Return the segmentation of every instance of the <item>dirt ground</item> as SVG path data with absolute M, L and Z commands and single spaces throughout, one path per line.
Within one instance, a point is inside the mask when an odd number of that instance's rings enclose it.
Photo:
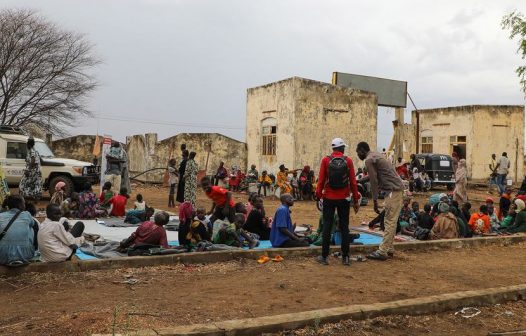
M 152 327 L 162 327 L 277 314 L 361 303 L 383 302 L 428 295 L 517 284 L 522 284 L 526 275 L 526 262 L 522 256 L 526 251 L 526 244 L 514 246 L 427 252 L 398 253 L 393 261 L 382 263 L 368 262 L 354 264 L 349 268 L 343 268 L 335 258 L 331 258 L 331 266 L 323 267 L 311 259 L 293 259 L 278 263 L 259 265 L 251 259 L 211 265 L 183 265 L 64 274 L 28 274 L 12 278 L 0 278 L 0 314 L 0 335 L 85 335 L 101 332 L 126 332 Z M 350 321 L 327 327 L 294 331 L 299 335 L 311 335 L 313 331 L 326 335 L 362 334 L 366 335 L 439 334 L 444 330 L 452 331 L 464 326 L 458 324 L 458 317 L 445 313 L 434 316 L 420 317 L 389 317 L 360 322 Z M 167 208 L 168 188 L 137 185 L 131 198 L 140 192 L 149 204 L 159 209 L 179 211 Z M 319 215 L 314 202 L 301 201 L 294 204 L 292 216 L 297 224 L 317 224 Z M 485 319 L 462 320 L 474 335 L 507 321 L 505 317 L 489 317 Z M 360 209 L 358 214 L 351 217 L 352 226 L 373 218 L 372 205 Z M 475 208 L 487 198 L 486 190 L 470 190 L 470 200 Z M 266 198 L 265 205 L 270 216 L 280 203 L 275 199 Z M 199 191 L 197 204 L 210 208 L 211 202 Z M 422 207 L 431 193 L 413 197 Z M 510 319 L 509 327 L 522 326 L 524 321 Z M 235 200 L 246 202 L 247 194 L 235 193 Z M 516 303 L 505 309 L 520 311 L 522 303 Z M 45 200 L 38 205 L 46 207 Z
M 85 335 L 96 332 L 129 331 L 151 327 L 162 327 L 277 314 L 363 303 L 383 302 L 436 294 L 525 283 L 526 263 L 523 256 L 526 252 L 526 244 L 506 247 L 488 247 L 477 249 L 443 250 L 430 252 L 399 252 L 392 261 L 354 263 L 350 268 L 342 266 L 337 259 L 331 258 L 331 265 L 327 267 L 317 264 L 313 258 L 288 259 L 281 263 L 258 264 L 253 260 L 243 260 L 211 265 L 177 265 L 136 269 L 125 269 L 66 274 L 27 274 L 12 278 L 0 278 L 0 325 L 0 335 Z M 137 284 L 125 284 L 126 280 L 137 281 Z
M 526 331 L 526 301 L 518 301 L 509 303 L 483 307 L 473 307 L 481 311 L 479 315 L 469 318 L 463 317 L 455 311 L 451 311 L 433 315 L 413 316 L 398 315 L 382 317 L 361 321 L 348 320 L 340 323 L 320 326 L 313 325 L 300 330 L 283 332 L 277 335 L 284 336 L 356 336 L 372 336 L 383 335 L 387 336 L 426 335 L 442 336 L 451 335 L 476 336 L 487 335 L 492 332 Z M 516 335 L 525 335 L 525 332 Z M 472 315 L 471 311 L 466 316 Z

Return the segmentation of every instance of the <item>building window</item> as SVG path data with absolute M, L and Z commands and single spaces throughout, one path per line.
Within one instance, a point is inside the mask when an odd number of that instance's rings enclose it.
M 277 132 L 276 119 L 272 118 L 268 118 L 263 120 L 262 127 L 262 152 L 261 150 L 262 155 L 269 156 L 276 155 L 276 136 Z
M 421 144 L 422 144 L 421 148 L 421 152 L 424 153 L 433 153 L 433 137 L 429 136 L 427 137 L 422 137 L 421 140 Z

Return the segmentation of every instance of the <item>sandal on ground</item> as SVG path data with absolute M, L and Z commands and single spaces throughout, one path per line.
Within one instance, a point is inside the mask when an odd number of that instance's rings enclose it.
M 378 251 L 375 251 L 367 255 L 367 259 L 383 261 L 386 261 L 388 257 L 382 254 Z
M 259 264 L 263 264 L 269 262 L 271 259 L 267 256 L 260 256 L 257 260 L 257 261 Z
M 279 255 L 278 255 L 271 259 L 274 262 L 280 262 L 284 261 L 284 258 Z

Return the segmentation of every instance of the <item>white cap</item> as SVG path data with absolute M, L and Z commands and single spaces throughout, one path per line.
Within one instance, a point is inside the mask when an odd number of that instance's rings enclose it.
M 334 138 L 332 141 L 332 148 L 336 148 L 344 146 L 347 147 L 347 144 L 345 144 L 344 140 L 340 138 Z

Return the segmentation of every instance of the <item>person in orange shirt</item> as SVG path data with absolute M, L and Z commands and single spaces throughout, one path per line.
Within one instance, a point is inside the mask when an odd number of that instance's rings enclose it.
M 486 204 L 481 205 L 478 213 L 472 214 L 470 218 L 468 223 L 474 235 L 479 235 L 491 232 L 490 231 L 490 219 L 488 215 L 488 209 Z
M 279 171 L 280 170 L 277 174 L 277 183 L 276 181 L 277 186 L 281 188 L 281 193 L 283 194 L 287 194 L 291 193 L 292 189 L 291 185 L 289 184 L 287 176 L 289 172 L 285 166 L 285 165 L 281 164 L 279 167 Z

